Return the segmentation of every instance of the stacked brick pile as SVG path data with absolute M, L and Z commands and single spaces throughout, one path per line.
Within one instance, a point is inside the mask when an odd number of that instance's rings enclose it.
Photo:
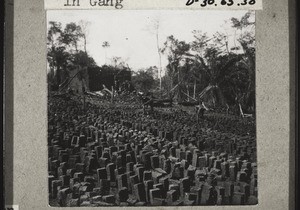
M 236 205 L 257 204 L 257 175 L 255 138 L 248 135 L 241 136 L 236 134 L 219 132 L 209 129 L 204 122 L 200 125 L 196 125 L 193 119 L 185 113 L 179 112 L 161 113 L 157 112 L 151 117 L 142 115 L 135 107 L 111 107 L 88 105 L 86 112 L 82 111 L 80 102 L 60 99 L 51 99 L 49 105 L 48 122 L 49 178 L 49 196 L 51 205 L 68 206 L 149 206 L 210 205 Z

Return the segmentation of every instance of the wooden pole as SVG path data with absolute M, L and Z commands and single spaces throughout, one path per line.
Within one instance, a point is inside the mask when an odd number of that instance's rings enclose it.
M 196 98 L 196 86 L 197 88 L 196 78 L 194 81 L 194 91 L 193 98 Z
M 112 86 L 112 90 L 111 101 L 113 104 L 114 100 L 114 86 Z
M 193 98 L 186 93 L 185 92 L 181 92 L 188 97 L 190 99 L 191 99 L 195 101 L 198 101 L 194 98 Z

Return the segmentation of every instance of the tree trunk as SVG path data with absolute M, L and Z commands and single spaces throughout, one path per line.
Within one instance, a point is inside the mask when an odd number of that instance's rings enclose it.
M 236 36 L 237 30 L 235 30 L 234 35 L 234 43 L 235 49 L 235 53 L 237 53 L 236 39 Z
M 197 83 L 195 78 L 194 83 L 194 89 L 193 98 L 196 98 L 196 93 Z
M 159 37 L 158 30 L 156 35 L 157 43 L 157 49 L 159 57 L 159 71 L 160 87 L 160 94 L 162 90 L 162 74 L 161 76 L 162 72 L 162 62 L 160 50 L 159 45 Z
M 228 41 L 226 41 L 226 49 L 228 54 L 230 54 L 228 46 Z
M 75 49 L 76 53 L 78 53 L 78 49 L 77 42 L 75 42 L 74 45 L 75 45 Z
M 186 85 L 187 90 L 188 102 L 190 101 L 190 96 L 189 87 L 190 86 Z
M 87 52 L 87 51 L 86 47 L 87 43 L 85 34 L 83 35 L 84 41 L 84 48 L 86 54 Z
M 180 77 L 180 69 L 178 69 L 178 93 L 177 91 L 178 95 L 178 102 L 181 102 L 182 98 L 181 97 L 181 90 Z

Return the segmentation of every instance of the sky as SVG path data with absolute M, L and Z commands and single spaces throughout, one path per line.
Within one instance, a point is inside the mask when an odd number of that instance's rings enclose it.
M 78 23 L 82 20 L 89 23 L 87 30 L 87 50 L 90 56 L 93 57 L 97 64 L 100 66 L 110 62 L 110 58 L 115 56 L 120 57 L 128 64 L 131 69 L 135 71 L 152 66 L 159 66 L 159 59 L 156 42 L 156 35 L 149 30 L 155 19 L 160 21 L 159 34 L 159 44 L 161 49 L 168 36 L 172 35 L 176 38 L 188 42 L 193 41 L 192 30 L 200 30 L 207 33 L 208 37 L 219 31 L 233 37 L 234 31 L 229 20 L 233 17 L 240 19 L 247 11 L 238 10 L 236 11 L 204 10 L 49 10 L 47 13 L 47 22 L 52 21 L 62 22 L 63 27 L 68 23 L 73 22 Z M 167 64 L 167 57 L 163 54 L 162 61 L 163 70 Z M 105 50 L 102 46 L 104 41 L 110 42 L 110 47 Z M 228 45 L 233 45 L 233 39 L 230 39 Z

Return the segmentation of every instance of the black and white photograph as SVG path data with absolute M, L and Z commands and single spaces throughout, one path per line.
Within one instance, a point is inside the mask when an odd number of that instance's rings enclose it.
M 259 204 L 258 193 L 256 123 L 256 67 L 255 12 L 243 10 L 107 10 L 48 10 L 47 15 L 47 39 L 45 43 L 47 49 L 48 119 L 48 185 L 49 205 L 53 207 L 90 207 L 113 206 L 121 207 L 148 206 L 196 206 L 255 205 Z

